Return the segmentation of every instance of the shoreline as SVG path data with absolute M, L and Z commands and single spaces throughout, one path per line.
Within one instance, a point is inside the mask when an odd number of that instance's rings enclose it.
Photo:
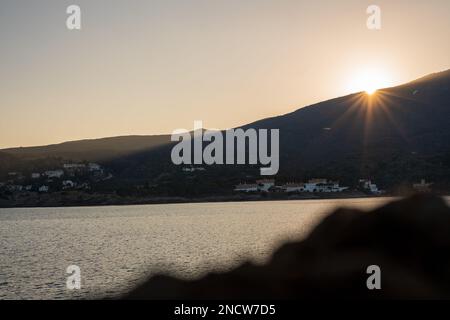
M 180 197 L 119 197 L 115 195 L 107 194 L 69 193 L 45 194 L 33 194 L 29 196 L 22 195 L 13 199 L 0 199 L 0 209 L 25 208 L 45 208 L 68 207 L 97 207 L 118 206 L 164 204 L 179 204 L 202 203 L 237 202 L 281 201 L 310 200 L 356 199 L 371 198 L 389 198 L 403 195 L 393 194 L 372 195 L 354 191 L 336 194 L 288 194 L 272 193 L 262 194 L 242 194 L 209 196 L 192 198 Z M 442 194 L 439 196 L 448 196 L 448 194 Z

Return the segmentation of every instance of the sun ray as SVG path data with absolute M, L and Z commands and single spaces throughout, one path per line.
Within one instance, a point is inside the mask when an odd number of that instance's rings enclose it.
M 400 135 L 405 141 L 409 143 L 409 140 L 402 126 L 394 117 L 391 110 L 389 109 L 388 105 L 392 106 L 393 105 L 392 101 L 388 101 L 391 99 L 389 95 L 386 91 L 382 91 L 384 92 L 379 92 L 379 94 L 377 94 L 378 104 L 377 108 L 381 111 L 392 126 Z
M 352 92 L 364 92 L 368 95 L 372 95 L 379 89 L 388 87 L 392 85 L 391 77 L 383 68 L 379 67 L 373 67 L 369 68 L 365 68 L 360 70 L 353 75 L 348 84 L 348 90 Z
M 395 109 L 396 104 L 391 101 L 402 97 L 395 97 L 391 94 L 387 94 L 385 90 L 379 90 L 370 95 L 365 93 L 360 93 L 352 95 L 347 102 L 347 106 L 345 109 L 330 126 L 334 130 L 339 130 L 347 120 L 351 120 L 355 126 L 361 125 L 360 131 L 362 136 L 360 154 L 360 167 L 361 173 L 367 170 L 366 166 L 371 156 L 369 150 L 371 150 L 371 141 L 373 136 L 381 133 L 373 132 L 377 128 L 376 123 L 381 123 L 385 121 L 388 128 L 398 133 L 405 143 L 409 143 L 409 140 L 401 123 L 396 120 L 395 113 Z

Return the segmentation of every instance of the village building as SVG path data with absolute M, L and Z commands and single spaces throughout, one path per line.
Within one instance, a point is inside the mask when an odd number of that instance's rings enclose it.
M 350 188 L 346 187 L 341 187 L 337 181 L 328 181 L 330 182 L 322 183 L 318 184 L 317 187 L 319 191 L 318 192 L 332 193 L 341 192 L 345 191 L 346 190 Z
M 63 164 L 63 168 L 67 170 L 82 169 L 83 169 L 87 166 L 85 164 L 73 163 L 69 163 L 67 164 Z
M 424 180 L 426 179 L 422 179 L 420 183 L 413 184 L 413 189 L 418 192 L 424 193 L 431 192 L 431 185 L 434 183 L 428 183 Z
M 89 171 L 101 171 L 102 169 L 102 168 L 99 164 L 95 163 L 89 163 L 88 166 Z
M 301 182 L 299 183 L 293 182 L 278 186 L 275 185 L 275 180 L 271 179 L 266 179 L 264 180 L 257 180 L 255 184 L 240 184 L 236 186 L 235 191 L 246 192 L 270 192 L 275 190 L 273 189 L 279 190 L 282 192 L 291 193 L 295 193 L 308 192 L 312 193 L 333 192 L 341 192 L 350 188 L 346 187 L 339 186 L 339 182 L 335 181 L 328 181 L 325 179 L 312 179 L 305 183 Z
M 57 170 L 50 170 L 45 172 L 45 175 L 49 178 L 60 178 L 64 175 L 64 171 L 59 169 Z
M 288 183 L 282 186 L 283 192 L 308 192 L 312 193 L 333 192 L 340 192 L 344 191 L 348 189 L 348 187 L 341 187 L 338 182 L 333 181 L 329 181 L 325 179 L 312 179 L 305 183 Z
M 308 182 L 304 183 L 304 192 L 319 192 L 319 185 L 327 183 L 327 180 L 325 179 L 310 179 Z
M 39 173 L 32 173 L 31 176 L 32 179 L 39 179 L 41 176 L 41 174 Z
M 380 194 L 382 191 L 378 189 L 377 185 L 371 182 L 371 180 L 364 179 L 360 179 L 359 183 L 364 190 L 368 191 L 373 194 Z
M 203 167 L 183 167 L 182 170 L 184 172 L 191 172 L 200 171 L 204 171 L 207 170 Z
M 256 183 L 258 186 L 258 191 L 267 192 L 273 187 L 275 186 L 275 180 L 273 179 L 264 179 L 260 180 L 257 180 Z
M 90 187 L 89 183 L 85 182 L 83 183 L 82 183 L 76 186 L 76 188 L 81 190 L 82 189 L 90 189 Z
M 22 180 L 25 178 L 21 172 L 8 172 L 9 182 L 12 183 L 15 181 Z
M 19 192 L 23 190 L 23 186 L 21 185 L 8 185 L 7 188 L 8 191 L 13 192 Z
M 81 163 L 69 163 L 63 165 L 63 169 L 71 176 L 75 176 L 77 174 L 81 174 L 85 172 L 86 170 L 86 165 Z
M 76 183 L 70 180 L 66 180 L 62 182 L 62 187 L 63 189 L 67 189 L 74 188 L 76 185 Z
M 49 191 L 49 187 L 45 185 L 41 185 L 43 186 L 39 187 L 38 191 L 41 192 L 45 193 Z
M 234 191 L 239 192 L 257 192 L 258 190 L 258 184 L 247 184 L 243 183 L 245 184 L 239 184 L 235 187 Z
M 319 187 L 320 184 L 325 184 L 327 183 L 327 179 L 310 179 L 309 181 L 304 184 L 304 192 L 320 192 L 320 188 Z
M 284 192 L 290 193 L 299 192 L 304 192 L 305 190 L 305 184 L 303 183 L 287 183 L 281 186 L 281 190 Z

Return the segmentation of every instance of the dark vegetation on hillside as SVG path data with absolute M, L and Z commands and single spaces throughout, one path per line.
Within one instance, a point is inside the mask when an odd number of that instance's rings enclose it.
M 340 181 L 342 185 L 355 186 L 360 178 L 370 178 L 385 190 L 393 191 L 423 179 L 434 182 L 433 189 L 440 191 L 450 191 L 450 70 L 433 74 L 401 86 L 380 90 L 374 96 L 358 93 L 309 106 L 285 115 L 262 120 L 243 126 L 243 128 L 280 129 L 280 171 L 276 178 L 280 181 L 300 181 L 321 177 Z M 31 172 L 59 165 L 68 161 L 92 161 L 99 162 L 114 174 L 114 178 L 95 187 L 100 191 L 118 191 L 122 193 L 134 193 L 138 187 L 142 192 L 170 196 L 193 196 L 230 193 L 234 184 L 245 181 L 253 181 L 259 177 L 259 169 L 254 166 L 213 166 L 202 172 L 186 173 L 171 163 L 170 152 L 172 145 L 169 135 L 155 136 L 133 136 L 77 141 L 42 147 L 5 149 L 0 151 L 0 182 L 11 171 Z

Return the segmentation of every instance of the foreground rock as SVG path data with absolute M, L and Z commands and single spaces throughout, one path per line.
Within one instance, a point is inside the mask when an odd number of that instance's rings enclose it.
M 208 275 L 198 281 L 184 281 L 165 276 L 154 277 L 128 293 L 124 298 L 129 299 L 262 299 L 313 298 L 450 298 L 450 210 L 443 200 L 437 197 L 421 195 L 394 202 L 368 213 L 356 210 L 340 209 L 329 216 L 314 230 L 306 240 L 296 243 L 287 244 L 277 250 L 269 263 L 264 266 L 258 266 L 247 263 L 228 273 Z M 368 290 L 366 282 L 369 276 L 366 272 L 369 265 L 378 265 L 381 269 L 381 290 Z

